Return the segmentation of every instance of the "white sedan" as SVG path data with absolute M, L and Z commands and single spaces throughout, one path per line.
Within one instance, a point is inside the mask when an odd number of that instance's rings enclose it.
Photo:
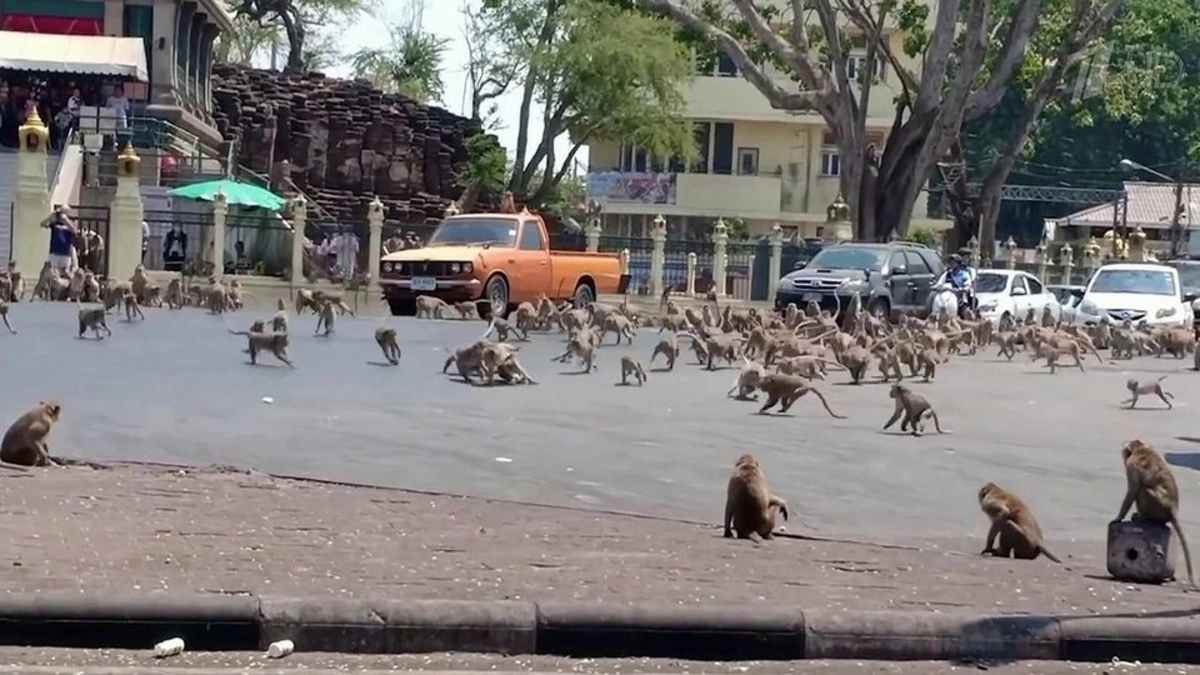
M 980 317 L 998 324 L 1006 317 L 1018 322 L 1024 319 L 1031 308 L 1039 319 L 1045 308 L 1049 307 L 1052 314 L 1056 319 L 1061 316 L 1062 308 L 1054 294 L 1048 290 L 1036 276 L 1020 270 L 998 269 L 980 269 L 976 274 L 974 289 Z M 946 282 L 944 272 L 933 285 L 934 290 Z

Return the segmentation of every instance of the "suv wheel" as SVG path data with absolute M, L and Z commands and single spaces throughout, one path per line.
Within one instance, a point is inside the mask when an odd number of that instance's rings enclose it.
M 887 300 L 883 298 L 876 298 L 869 303 L 867 310 L 872 317 L 878 320 L 886 322 L 890 320 L 890 306 Z

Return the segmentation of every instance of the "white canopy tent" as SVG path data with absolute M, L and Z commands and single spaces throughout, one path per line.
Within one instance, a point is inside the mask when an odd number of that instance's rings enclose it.
M 0 68 L 25 71 L 78 74 L 125 78 L 145 83 L 149 81 L 143 40 L 137 37 L 85 36 L 0 31 Z

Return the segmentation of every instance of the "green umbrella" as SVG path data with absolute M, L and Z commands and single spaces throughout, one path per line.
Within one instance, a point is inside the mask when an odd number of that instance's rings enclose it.
M 278 211 L 284 207 L 285 199 L 265 189 L 252 184 L 222 179 L 182 186 L 168 191 L 169 196 L 201 201 L 214 201 L 218 192 L 223 193 L 228 204 Z

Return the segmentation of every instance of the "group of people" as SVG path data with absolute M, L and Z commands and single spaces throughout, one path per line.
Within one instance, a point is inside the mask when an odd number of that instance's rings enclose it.
M 131 105 L 121 84 L 107 85 L 97 82 L 77 82 L 73 80 L 54 81 L 24 76 L 0 78 L 0 146 L 16 149 L 19 144 L 18 131 L 34 109 L 48 129 L 51 148 L 60 150 L 70 136 L 71 131 L 79 129 L 81 108 L 86 105 L 107 107 L 115 110 L 118 132 L 128 128 L 131 111 Z

